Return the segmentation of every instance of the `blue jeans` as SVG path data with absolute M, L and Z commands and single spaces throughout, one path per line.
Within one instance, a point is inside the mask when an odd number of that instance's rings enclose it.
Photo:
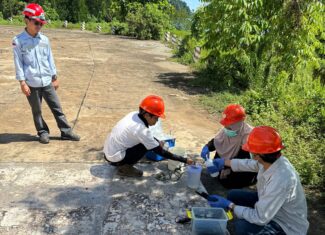
M 270 221 L 267 225 L 263 226 L 256 225 L 249 222 L 244 219 L 235 219 L 234 222 L 235 230 L 235 234 L 238 235 L 285 235 L 285 233 L 282 229 L 276 222 L 272 221 Z M 227 196 L 227 199 L 231 201 L 237 205 L 254 208 L 255 203 L 258 201 L 258 196 L 257 192 L 245 191 L 246 190 L 233 189 L 235 190 L 230 190 Z

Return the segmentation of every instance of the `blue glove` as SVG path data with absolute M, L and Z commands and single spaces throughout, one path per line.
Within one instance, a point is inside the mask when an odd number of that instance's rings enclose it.
M 225 159 L 223 158 L 217 158 L 213 160 L 213 164 L 218 168 L 218 171 L 221 171 L 224 167 L 225 163 Z
M 210 152 L 208 146 L 206 145 L 202 148 L 201 155 L 201 156 L 205 162 L 208 158 L 209 159 Z
M 213 207 L 222 208 L 226 210 L 229 209 L 229 206 L 232 202 L 223 197 L 216 195 L 209 195 L 207 199 L 208 199 L 208 202 L 211 207 Z
M 213 164 L 209 166 L 207 166 L 207 171 L 210 173 L 208 174 L 212 174 L 221 171 Z

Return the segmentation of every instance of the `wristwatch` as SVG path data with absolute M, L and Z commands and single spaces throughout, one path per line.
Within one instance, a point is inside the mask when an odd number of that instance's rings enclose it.
M 57 79 L 57 75 L 53 75 L 52 77 L 52 81 L 58 80 Z

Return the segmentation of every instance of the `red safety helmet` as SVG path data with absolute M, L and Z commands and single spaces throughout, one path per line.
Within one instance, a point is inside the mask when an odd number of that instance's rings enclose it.
M 163 118 L 165 118 L 164 110 L 165 110 L 164 102 L 162 98 L 158 96 L 154 95 L 149 95 L 143 99 L 140 105 L 140 109 L 141 108 L 147 112 L 156 116 Z
M 284 145 L 282 144 L 282 140 L 278 132 L 274 128 L 267 126 L 259 126 L 254 128 L 250 134 L 249 134 L 247 142 L 242 146 L 242 149 L 249 152 L 259 154 L 266 154 L 273 153 L 279 151 L 284 148 Z
M 237 122 L 244 120 L 246 116 L 245 110 L 241 105 L 237 104 L 231 104 L 227 106 L 223 112 L 223 117 L 221 121 L 219 122 L 224 126 L 228 126 Z
M 45 13 L 43 9 L 40 5 L 34 3 L 30 3 L 24 8 L 23 13 L 23 14 L 31 19 L 33 19 L 40 22 L 40 23 L 45 24 L 47 23 L 45 17 Z

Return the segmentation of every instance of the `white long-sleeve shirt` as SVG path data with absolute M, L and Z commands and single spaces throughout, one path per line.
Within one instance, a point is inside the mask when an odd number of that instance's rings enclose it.
M 127 149 L 141 143 L 149 150 L 153 149 L 159 146 L 159 142 L 155 139 L 151 131 L 140 118 L 137 112 L 131 112 L 121 119 L 112 130 L 108 135 L 105 142 L 103 151 L 107 159 L 112 162 L 118 162 L 123 160 L 125 156 Z
M 307 220 L 307 206 L 304 191 L 297 173 L 287 158 L 281 155 L 266 171 L 261 163 L 260 165 L 257 161 L 248 159 L 233 159 L 231 162 L 231 167 L 233 171 L 243 171 L 258 172 L 257 179 L 257 184 L 258 200 L 256 203 L 254 208 L 245 207 L 236 205 L 234 212 L 238 218 L 247 220 L 248 222 L 259 225 L 265 225 L 272 220 L 279 224 L 287 235 L 306 235 L 310 223 Z

